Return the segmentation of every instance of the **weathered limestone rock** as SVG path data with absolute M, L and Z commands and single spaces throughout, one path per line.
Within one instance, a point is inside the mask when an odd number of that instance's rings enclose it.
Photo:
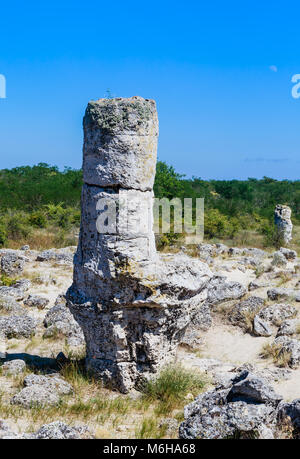
M 179 438 L 184 439 L 216 439 L 239 438 L 273 438 L 273 432 L 276 422 L 276 409 L 282 399 L 282 396 L 276 394 L 273 389 L 266 381 L 247 371 L 243 371 L 234 379 L 232 379 L 227 388 L 223 389 L 218 387 L 215 389 L 200 395 L 190 404 L 184 407 L 184 415 L 185 419 L 179 428 Z
M 85 140 L 83 150 L 83 171 L 85 184 L 103 187 L 119 187 L 144 191 L 152 190 L 154 181 L 157 150 L 158 122 L 155 101 L 138 97 L 126 98 L 117 98 L 112 100 L 102 99 L 88 103 L 83 125 Z
M 1 273 L 11 277 L 20 275 L 23 272 L 24 268 L 25 262 L 24 258 L 19 257 L 17 253 L 13 251 L 10 252 L 12 253 L 6 253 L 8 254 L 2 256 L 1 261 Z
M 87 350 L 86 365 L 99 378 L 124 392 L 128 391 L 142 379 L 174 359 L 176 348 L 188 325 L 207 296 L 207 284 L 212 275 L 207 265 L 199 260 L 190 258 L 185 254 L 160 255 L 156 252 L 154 234 L 152 230 L 153 185 L 155 173 L 158 126 L 155 102 L 137 97 L 127 99 L 104 99 L 89 103 L 84 120 L 84 152 L 83 167 L 84 183 L 82 193 L 82 217 L 78 248 L 74 260 L 74 275 L 73 284 L 67 293 L 67 304 L 83 331 L 85 336 Z M 108 217 L 106 229 L 99 231 L 98 223 L 107 208 L 114 209 L 115 218 Z
M 279 232 L 282 236 L 284 241 L 286 244 L 290 243 L 292 239 L 292 235 L 293 225 L 291 219 L 291 208 L 285 205 L 277 205 L 275 209 L 274 220 L 275 220 L 275 224 Z

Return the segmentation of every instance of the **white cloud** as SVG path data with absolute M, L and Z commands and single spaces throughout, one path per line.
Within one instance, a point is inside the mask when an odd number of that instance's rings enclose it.
M 278 70 L 277 66 L 276 65 L 273 65 L 269 66 L 269 68 L 271 71 L 276 73 Z

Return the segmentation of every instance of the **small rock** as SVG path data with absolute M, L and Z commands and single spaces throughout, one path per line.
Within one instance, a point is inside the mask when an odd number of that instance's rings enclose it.
M 20 405 L 26 408 L 31 408 L 34 406 L 43 406 L 55 405 L 59 403 L 59 395 L 55 392 L 51 391 L 47 388 L 40 385 L 34 385 L 27 387 L 25 387 L 17 394 L 11 399 L 11 405 Z
M 212 305 L 216 305 L 224 301 L 239 299 L 243 297 L 246 293 L 245 287 L 238 282 L 226 282 L 226 278 L 223 276 L 214 276 L 211 280 L 208 285 L 208 289 L 207 302 Z
M 282 252 L 278 251 L 273 253 L 273 259 L 271 263 L 274 266 L 279 267 L 283 267 L 287 265 L 287 261 L 286 258 Z
M 0 265 L 1 267 L 1 272 L 6 275 L 10 277 L 14 277 L 19 275 L 23 272 L 25 263 L 24 259 L 21 259 L 17 254 L 12 252 L 2 256 Z
M 24 300 L 24 305 L 31 307 L 37 307 L 37 309 L 41 310 L 45 308 L 48 305 L 49 301 L 47 298 L 36 295 L 29 295 L 25 301 Z
M 281 247 L 280 250 L 280 252 L 284 255 L 287 260 L 295 260 L 297 257 L 297 253 L 296 251 Z
M 292 435 L 294 439 L 300 439 L 300 399 L 297 399 L 289 403 L 282 402 L 279 406 L 277 413 L 278 429 L 282 426 L 285 431 L 285 424 L 286 422 L 291 425 L 292 429 Z
M 262 288 L 266 286 L 266 284 L 259 283 L 255 281 L 251 281 L 248 286 L 248 291 L 252 291 L 257 289 Z
M 30 250 L 30 246 L 28 245 L 23 245 L 20 249 L 20 250 L 25 251 L 29 251 Z
M 3 315 L 11 315 L 9 314 L 18 315 L 25 314 L 26 312 L 25 308 L 22 307 L 13 297 L 9 296 L 3 296 L 1 297 L 0 298 L 0 314 Z
M 253 322 L 253 331 L 256 336 L 262 336 L 267 337 L 272 335 L 272 331 L 268 323 L 263 320 L 258 316 L 256 315 Z
M 44 338 L 48 338 L 58 336 L 56 335 L 61 335 L 66 337 L 69 345 L 74 347 L 85 346 L 85 341 L 84 336 L 81 328 L 75 320 L 69 309 L 67 307 L 64 300 L 60 297 L 56 302 L 55 306 L 48 311 L 44 319 L 44 325 L 47 329 L 44 334 Z
M 27 315 L 12 315 L 7 317 L 0 317 L 0 332 L 7 338 L 31 338 L 35 333 L 37 324 L 35 319 Z
M 262 319 L 270 322 L 277 326 L 281 324 L 284 320 L 292 318 L 296 316 L 297 314 L 297 310 L 294 306 L 287 304 L 281 303 L 283 304 L 275 304 L 271 306 L 268 306 L 260 310 L 259 315 L 260 318 Z
M 300 324 L 298 319 L 290 319 L 284 321 L 279 328 L 277 334 L 277 336 L 290 335 L 296 334 L 297 331 Z
M 37 386 L 35 385 L 41 386 L 50 391 L 52 391 L 60 395 L 67 395 L 73 393 L 73 389 L 71 385 L 66 381 L 58 374 L 46 375 L 48 376 L 41 375 L 31 374 L 26 376 L 24 380 L 24 386 L 26 387 Z
M 288 356 L 288 360 L 287 363 L 291 368 L 295 368 L 299 366 L 300 362 L 300 343 L 297 339 L 293 339 L 286 336 L 279 336 L 274 340 L 274 344 L 280 346 L 281 348 L 279 353 L 279 357 L 285 355 L 283 356 Z
M 263 298 L 252 296 L 236 304 L 233 308 L 230 315 L 229 320 L 232 324 L 240 326 L 244 326 L 248 315 L 255 316 L 265 304 L 265 300 Z
M 20 359 L 15 359 L 17 360 L 12 360 L 4 363 L 2 367 L 2 372 L 3 370 L 4 375 L 15 375 L 23 373 L 25 371 L 26 365 L 24 361 Z
M 35 433 L 34 437 L 37 439 L 88 439 L 93 438 L 88 426 L 71 427 L 60 421 L 56 421 L 49 424 L 45 424 Z

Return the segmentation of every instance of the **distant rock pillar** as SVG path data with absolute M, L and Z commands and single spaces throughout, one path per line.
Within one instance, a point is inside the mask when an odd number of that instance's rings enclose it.
M 277 226 L 278 231 L 282 236 L 283 239 L 286 244 L 290 243 L 292 239 L 292 235 L 293 225 L 291 219 L 291 212 L 292 214 L 291 208 L 285 205 L 277 205 L 275 209 L 274 217 L 276 228 Z
M 120 98 L 99 100 L 88 104 L 84 120 L 83 177 L 84 181 L 81 203 L 81 225 L 78 248 L 74 260 L 73 284 L 67 294 L 67 304 L 84 333 L 87 347 L 86 365 L 100 379 L 123 392 L 128 392 L 140 380 L 174 359 L 177 346 L 186 327 L 207 295 L 206 286 L 211 274 L 208 266 L 196 259 L 191 259 L 185 255 L 160 255 L 156 252 L 154 234 L 152 229 L 153 217 L 153 185 L 155 177 L 158 123 L 155 101 L 133 96 L 128 99 Z M 99 227 L 108 208 L 113 210 L 107 217 L 107 230 L 102 232 Z

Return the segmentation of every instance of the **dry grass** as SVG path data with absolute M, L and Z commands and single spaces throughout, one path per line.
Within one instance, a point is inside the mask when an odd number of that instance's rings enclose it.
M 8 394 L 0 393 L 0 418 L 4 418 L 25 423 L 28 431 L 34 431 L 43 424 L 52 422 L 56 420 L 61 420 L 70 425 L 76 422 L 82 422 L 87 424 L 96 431 L 96 436 L 103 438 L 113 438 L 125 435 L 117 432 L 126 432 L 127 438 L 170 438 L 177 435 L 177 431 L 167 433 L 167 424 L 162 422 L 166 415 L 181 421 L 183 416 L 182 409 L 183 405 L 187 403 L 186 398 L 187 392 L 197 395 L 204 389 L 206 382 L 200 374 L 185 370 L 180 367 L 168 367 L 144 386 L 144 394 L 134 399 L 125 395 L 119 395 L 104 388 L 101 383 L 86 372 L 82 361 L 73 361 L 61 368 L 61 375 L 74 387 L 74 394 L 62 398 L 58 405 L 46 407 L 36 406 L 26 409 L 9 403 Z M 25 374 L 13 377 L 12 386 L 15 392 L 23 386 L 24 377 L 29 370 Z
M 276 278 L 278 278 L 280 279 L 277 284 L 277 285 L 275 286 L 280 287 L 284 285 L 293 279 L 293 278 L 292 274 L 282 271 L 281 271 L 277 273 Z
M 281 345 L 271 344 L 268 343 L 264 345 L 260 354 L 261 357 L 266 359 L 270 359 L 271 358 L 276 365 L 280 367 L 288 367 L 291 357 L 291 353 L 282 350 L 282 346 Z
M 77 239 L 74 235 L 74 230 L 58 234 L 57 229 L 46 228 L 48 229 L 33 229 L 29 235 L 25 238 L 20 238 L 17 240 L 8 239 L 7 247 L 13 249 L 18 249 L 24 245 L 29 245 L 32 250 L 44 250 L 49 249 L 53 247 L 57 247 L 57 248 L 75 245 L 77 245 Z

